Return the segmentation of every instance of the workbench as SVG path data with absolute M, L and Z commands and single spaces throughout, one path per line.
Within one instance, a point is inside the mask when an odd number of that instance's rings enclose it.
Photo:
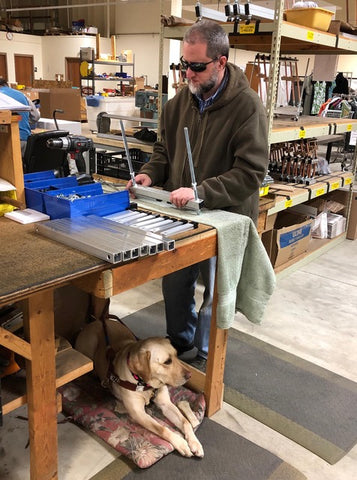
M 78 352 L 69 349 L 71 358 L 67 365 L 59 365 L 55 353 L 54 310 L 53 294 L 55 289 L 70 284 L 75 284 L 100 299 L 104 299 L 121 292 L 216 255 L 217 251 L 217 237 L 215 228 L 204 226 L 180 236 L 173 251 L 165 251 L 154 256 L 146 257 L 128 263 L 116 265 L 111 264 L 36 234 L 33 225 L 22 225 L 2 217 L 0 221 L 1 241 L 0 259 L 2 270 L 0 281 L 0 306 L 22 301 L 24 311 L 24 340 L 0 327 L 0 344 L 26 359 L 26 387 L 21 387 L 17 384 L 14 392 L 7 384 L 7 376 L 2 383 L 3 414 L 27 402 L 28 411 L 30 450 L 30 480 L 57 479 L 57 409 L 56 388 L 91 370 L 92 362 Z M 227 330 L 217 329 L 215 314 L 217 297 L 215 293 L 209 351 L 206 375 L 194 369 L 190 384 L 193 389 L 204 391 L 207 404 L 207 416 L 211 415 L 221 408 L 223 395 L 223 376 L 226 352 Z

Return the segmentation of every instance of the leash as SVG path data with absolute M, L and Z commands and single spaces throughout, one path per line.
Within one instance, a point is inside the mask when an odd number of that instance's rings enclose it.
M 110 381 L 111 382 L 115 383 L 124 388 L 133 391 L 145 391 L 153 388 L 136 374 L 130 371 L 133 377 L 136 381 L 136 383 L 132 383 L 121 379 L 114 373 L 113 359 L 115 358 L 116 353 L 110 344 L 108 329 L 106 323 L 106 319 L 112 319 L 117 321 L 129 330 L 122 320 L 118 317 L 109 313 L 109 306 L 110 302 L 108 298 L 99 319 L 102 323 L 105 340 L 107 348 L 106 356 L 108 360 L 108 364 L 107 377 L 104 382 L 104 386 L 109 386 Z M 129 363 L 129 352 L 127 358 L 127 363 Z M 134 338 L 137 340 L 139 339 L 133 334 Z

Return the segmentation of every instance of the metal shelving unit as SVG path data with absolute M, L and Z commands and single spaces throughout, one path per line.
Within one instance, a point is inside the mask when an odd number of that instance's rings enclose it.
M 269 86 L 267 96 L 267 109 L 269 125 L 269 144 L 298 140 L 304 138 L 317 138 L 321 136 L 341 134 L 357 130 L 357 119 L 345 119 L 314 117 L 299 117 L 297 121 L 290 118 L 287 120 L 274 118 L 274 109 L 276 101 L 279 60 L 280 54 L 331 55 L 357 54 L 357 39 L 342 33 L 329 33 L 290 23 L 283 20 L 284 0 L 276 0 L 273 21 L 261 21 L 253 33 L 245 34 L 237 33 L 233 23 L 226 22 L 221 24 L 229 36 L 231 47 L 245 50 L 270 54 L 271 61 L 270 66 Z M 300 204 L 318 196 L 323 195 L 343 186 L 352 185 L 355 173 L 355 166 L 354 171 L 341 174 L 336 178 L 332 175 L 328 178 L 307 188 L 300 187 L 291 197 L 282 191 L 274 207 L 267 211 L 269 216 L 292 206 Z M 181 25 L 179 26 L 166 26 L 162 28 L 162 39 L 171 39 L 182 40 L 185 32 L 189 26 Z M 342 239 L 338 237 L 322 248 L 329 248 Z M 348 215 L 351 201 L 345 206 Z M 354 158 L 354 165 L 356 166 L 356 148 Z
M 95 60 L 94 55 L 94 49 L 92 52 L 92 59 L 90 60 L 82 58 L 82 52 L 80 52 L 80 63 L 86 61 L 91 68 L 91 70 L 89 74 L 85 76 L 81 75 L 81 91 L 82 95 L 86 95 L 89 93 L 84 93 L 86 88 L 91 88 L 91 94 L 95 94 L 95 86 L 96 82 L 107 82 L 116 83 L 116 86 L 121 88 L 123 84 L 132 84 L 135 80 L 135 67 L 134 63 L 114 61 L 108 60 Z M 131 77 L 125 77 L 115 76 L 107 78 L 96 75 L 95 66 L 110 66 L 116 69 L 119 74 L 124 74 L 124 68 L 132 68 L 132 73 Z

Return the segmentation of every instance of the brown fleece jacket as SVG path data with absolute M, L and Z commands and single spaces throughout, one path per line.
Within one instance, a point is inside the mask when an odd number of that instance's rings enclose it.
M 197 101 L 186 86 L 165 104 L 160 122 L 161 134 L 161 141 L 155 143 L 150 161 L 139 171 L 150 176 L 153 185 L 160 185 L 170 192 L 180 187 L 191 187 L 191 181 L 184 134 L 184 127 L 188 127 L 199 197 L 204 200 L 205 206 L 210 209 L 223 209 L 249 216 L 256 222 L 258 213 L 259 188 L 266 173 L 268 162 L 267 117 L 265 109 L 257 94 L 250 88 L 246 77 L 240 68 L 228 62 L 227 66 L 229 75 L 227 86 L 213 104 L 200 114 Z

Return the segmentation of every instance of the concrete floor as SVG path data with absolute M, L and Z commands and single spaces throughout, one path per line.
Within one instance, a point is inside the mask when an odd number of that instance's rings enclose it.
M 268 305 L 263 323 L 259 326 L 251 324 L 241 315 L 236 316 L 234 327 L 318 365 L 357 382 L 356 314 L 357 308 L 357 241 L 345 240 L 306 265 L 278 277 L 276 289 Z M 304 448 L 225 403 L 222 410 L 215 414 L 212 419 L 275 454 L 305 474 L 308 480 L 354 480 L 357 476 L 357 445 L 333 467 Z M 59 444 L 59 479 L 64 480 L 88 480 L 118 456 L 108 446 L 80 428 L 69 423 L 58 424 Z M 29 476 L 29 450 L 26 446 L 28 437 L 26 421 L 17 417 L 27 415 L 25 406 L 4 417 L 4 425 L 0 430 L 0 480 L 26 480 Z M 116 296 L 112 301 L 111 310 L 122 318 L 161 299 L 160 281 L 153 281 L 137 289 Z

